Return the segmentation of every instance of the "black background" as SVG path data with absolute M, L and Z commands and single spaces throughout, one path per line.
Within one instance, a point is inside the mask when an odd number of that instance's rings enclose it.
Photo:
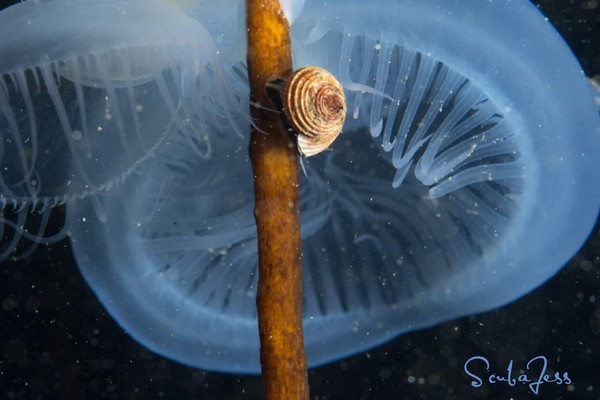
M 401 336 L 392 342 L 368 352 L 310 371 L 311 399 L 600 399 L 600 227 L 598 223 L 585 246 L 561 272 L 542 287 L 510 305 L 488 313 L 460 319 L 429 329 Z M 40 247 L 33 257 L 24 261 L 0 263 L 0 399 L 259 399 L 264 396 L 260 377 L 210 373 L 179 365 L 147 351 L 129 337 L 105 312 L 81 277 L 71 255 L 68 241 L 63 241 L 51 247 Z M 600 6 L 597 1 L 542 0 L 536 2 L 570 44 L 588 75 L 600 80 Z M 505 384 L 488 385 L 474 390 L 463 370 L 463 363 L 473 355 L 483 355 L 490 360 L 493 370 L 503 373 L 512 358 L 518 371 L 531 357 L 545 355 L 554 371 L 568 372 L 573 382 L 569 385 L 544 384 L 537 397 L 522 384 L 512 388 Z

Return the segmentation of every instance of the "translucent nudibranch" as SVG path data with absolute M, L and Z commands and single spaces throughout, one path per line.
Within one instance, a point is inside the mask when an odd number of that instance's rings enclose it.
M 431 0 L 307 1 L 291 25 L 295 68 L 313 64 L 331 71 L 344 86 L 348 107 L 343 136 L 327 151 L 305 160 L 306 174 L 301 184 L 305 345 L 310 367 L 326 363 L 369 349 L 399 335 L 459 317 L 494 309 L 521 297 L 551 278 L 580 249 L 597 218 L 600 204 L 600 120 L 587 79 L 567 45 L 539 11 L 528 1 Z M 155 106 L 155 123 L 139 127 L 142 138 L 147 127 L 157 138 L 172 123 L 173 129 L 147 160 L 124 178 L 126 183 L 77 201 L 70 228 L 72 247 L 80 270 L 106 309 L 130 335 L 149 349 L 177 361 L 203 369 L 243 373 L 259 373 L 259 346 L 255 303 L 257 276 L 256 234 L 253 216 L 252 172 L 247 156 L 248 127 L 247 80 L 244 69 L 245 55 L 235 59 L 234 45 L 223 40 L 197 53 L 212 67 L 195 79 L 196 89 L 173 81 L 171 94 L 140 98 Z M 138 84 L 157 88 L 182 57 L 193 64 L 194 56 L 183 51 L 171 51 L 167 62 L 157 53 L 150 57 L 159 73 L 140 70 Z M 25 182 L 37 169 L 27 150 L 15 158 L 21 176 L 12 178 L 23 195 L 34 191 Z M 185 116 L 160 105 L 168 99 L 192 111 L 187 101 L 199 102 L 202 112 L 186 126 Z M 128 87 L 115 71 L 107 75 L 89 68 L 84 71 L 104 82 L 99 89 Z M 94 21 L 104 1 L 89 1 L 89 12 L 80 11 L 79 19 Z M 198 151 L 195 137 L 182 128 L 207 135 L 211 152 Z M 118 108 L 124 119 L 133 121 L 127 89 Z M 14 133 L 7 137 L 6 117 L 1 129 L 3 143 L 17 147 Z M 67 81 L 74 73 L 59 66 L 47 71 Z M 114 17 L 103 26 L 107 31 L 125 29 Z M 173 16 L 169 26 L 188 14 L 170 5 Z M 21 94 L 19 77 L 4 80 Z M 212 24 L 208 40 L 219 36 L 219 26 Z M 230 29 L 245 24 L 237 12 Z M 217 68 L 221 46 L 226 49 L 221 68 Z M 123 53 L 112 53 L 108 60 L 125 60 Z M 119 51 L 137 47 L 135 37 Z M 174 28 L 174 35 L 184 42 L 189 39 Z M 104 157 L 121 160 L 119 150 Z M 68 0 L 55 0 L 47 4 L 68 4 Z M 94 216 L 102 209 L 104 221 Z M 215 100 L 223 92 L 227 101 Z M 79 96 L 73 89 L 74 105 Z
M 218 122 L 236 129 L 239 123 L 229 112 L 240 108 L 236 103 L 240 101 L 229 88 L 211 36 L 202 25 L 176 8 L 158 0 L 103 1 L 85 0 L 32 1 L 16 4 L 0 13 L 0 204 L 0 210 L 12 208 L 13 219 L 1 217 L 7 229 L 16 231 L 10 244 L 0 247 L 0 259 L 11 255 L 22 235 L 36 242 L 27 232 L 28 213 L 36 211 L 47 214 L 52 207 L 109 190 L 121 183 L 174 132 L 178 132 L 201 157 L 210 157 L 210 139 L 204 126 L 208 121 Z

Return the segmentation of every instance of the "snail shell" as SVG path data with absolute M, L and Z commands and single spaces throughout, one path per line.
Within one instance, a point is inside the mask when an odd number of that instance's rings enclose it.
M 311 66 L 298 69 L 284 85 L 282 96 L 283 108 L 287 119 L 291 126 L 296 130 L 298 151 L 305 157 L 312 156 L 328 148 L 341 132 L 346 114 L 346 100 L 343 87 L 332 74 L 320 67 Z

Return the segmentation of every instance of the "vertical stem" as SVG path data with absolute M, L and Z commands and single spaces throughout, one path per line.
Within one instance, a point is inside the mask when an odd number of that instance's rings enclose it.
M 298 188 L 299 184 L 297 150 L 284 128 L 278 113 L 272 111 L 275 107 L 267 96 L 265 90 L 267 82 L 276 77 L 288 77 L 292 71 L 291 48 L 288 22 L 285 18 L 278 0 L 247 0 L 248 54 L 248 69 L 252 104 L 259 104 L 271 109 L 251 107 L 251 115 L 257 127 L 252 129 L 249 150 L 254 173 L 255 195 L 255 216 L 258 233 L 259 277 L 257 296 L 258 317 L 261 346 L 261 364 L 268 400 L 284 400 L 309 399 L 309 394 L 302 328 L 301 245 L 299 219 Z

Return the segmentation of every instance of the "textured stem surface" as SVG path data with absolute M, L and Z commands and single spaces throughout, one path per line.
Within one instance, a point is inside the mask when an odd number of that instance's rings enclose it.
M 285 131 L 278 113 L 273 111 L 275 107 L 266 94 L 266 84 L 275 77 L 288 77 L 292 71 L 291 47 L 288 23 L 284 16 L 278 0 L 247 0 L 248 52 L 248 70 L 251 93 L 251 102 L 270 109 L 251 107 L 251 114 L 256 126 L 252 129 L 249 150 L 254 174 L 255 196 L 255 215 L 258 233 L 259 277 L 257 296 L 258 317 L 261 346 L 261 364 L 268 400 L 283 400 L 308 399 L 309 395 L 302 326 L 301 248 L 298 194 L 299 179 L 296 147 Z

